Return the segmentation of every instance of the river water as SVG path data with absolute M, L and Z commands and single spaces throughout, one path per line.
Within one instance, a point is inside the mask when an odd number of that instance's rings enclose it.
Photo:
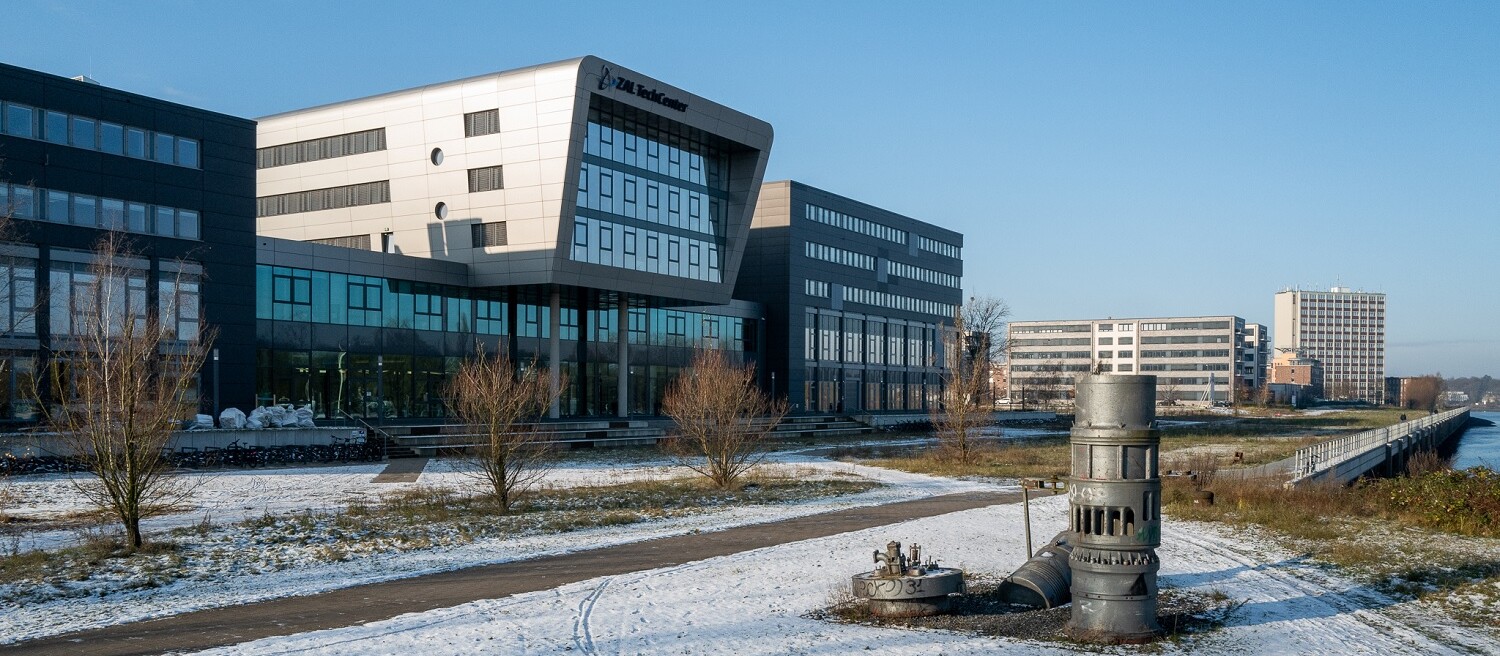
M 1470 426 L 1461 437 L 1454 455 L 1454 469 L 1461 469 L 1482 465 L 1500 471 L 1500 412 L 1473 412 L 1472 417 L 1486 419 L 1497 424 L 1489 426 Z

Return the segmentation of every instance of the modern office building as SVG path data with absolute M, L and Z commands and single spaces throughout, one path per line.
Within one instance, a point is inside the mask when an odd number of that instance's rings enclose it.
M 136 271 L 127 276 L 127 313 L 140 316 L 170 308 L 177 316 L 166 318 L 182 340 L 197 340 L 203 326 L 216 327 L 215 359 L 203 370 L 200 400 L 205 412 L 220 404 L 248 405 L 255 396 L 253 372 L 255 348 L 254 122 L 104 87 L 85 79 L 71 79 L 0 64 L 0 209 L 11 218 L 11 231 L 0 246 L 0 361 L 0 420 L 23 421 L 36 419 L 30 381 L 38 373 L 78 355 L 71 337 L 80 327 L 81 309 L 98 302 L 100 288 L 92 274 L 93 248 L 111 228 L 128 234 L 134 254 L 126 263 Z
M 1295 352 L 1319 361 L 1322 366 L 1324 398 L 1336 400 L 1359 400 L 1382 404 L 1385 394 L 1385 297 L 1384 293 L 1356 292 L 1344 287 L 1335 287 L 1327 291 L 1285 290 L 1275 295 L 1274 349 L 1278 352 Z
M 963 235 L 794 181 L 767 182 L 760 191 L 745 257 L 747 264 L 740 276 L 734 297 L 760 303 L 767 311 L 767 345 L 763 354 L 765 384 L 786 398 L 793 411 L 854 413 L 926 411 L 940 390 L 944 361 L 942 330 L 953 325 L 954 314 L 961 302 Z
M 341 258 L 336 251 L 267 241 L 261 251 L 260 397 L 335 400 L 345 412 L 366 412 L 349 388 L 326 382 L 285 381 L 287 368 L 306 360 L 308 370 L 338 371 L 335 363 L 399 358 L 405 406 L 391 409 L 399 418 L 438 414 L 438 370 L 449 370 L 477 339 L 493 349 L 504 343 L 514 359 L 549 364 L 562 396 L 552 416 L 654 414 L 666 385 L 699 345 L 718 342 L 754 357 L 762 311 L 753 305 L 731 303 L 772 138 L 772 128 L 764 122 L 613 63 L 585 57 L 273 115 L 259 120 L 257 159 L 258 231 L 262 236 L 367 251 Z
M 1264 381 L 1264 327 L 1235 316 L 1202 316 L 1120 319 L 1010 322 L 1008 329 L 1008 377 L 1011 401 L 1021 403 L 1045 403 L 1071 399 L 1074 377 L 1089 371 L 1157 375 L 1158 400 L 1168 403 L 1196 403 L 1227 402 L 1258 388 Z

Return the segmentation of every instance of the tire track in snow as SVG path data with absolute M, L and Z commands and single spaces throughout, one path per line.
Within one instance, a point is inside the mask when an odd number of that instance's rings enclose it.
M 1429 654 L 1433 653 L 1456 654 L 1472 653 L 1469 649 L 1456 650 L 1450 644 L 1440 643 L 1419 629 L 1385 616 L 1365 601 L 1335 589 L 1279 568 L 1274 564 L 1261 562 L 1237 550 L 1228 544 L 1195 537 L 1185 532 L 1172 535 L 1171 542 L 1189 544 L 1209 557 L 1216 556 L 1231 561 L 1265 577 L 1271 585 L 1256 584 L 1266 601 L 1290 602 L 1301 596 L 1305 602 L 1318 604 L 1330 610 L 1327 621 L 1314 623 L 1317 633 L 1336 640 L 1356 637 L 1354 632 L 1340 626 L 1353 622 L 1361 624 L 1394 643 L 1414 649 L 1416 653 Z M 1287 620 L 1296 620 L 1295 616 L 1287 616 Z
M 606 577 L 595 589 L 580 602 L 573 626 L 573 642 L 580 652 L 586 654 L 596 654 L 590 628 L 590 620 L 595 604 L 613 579 L 612 577 Z

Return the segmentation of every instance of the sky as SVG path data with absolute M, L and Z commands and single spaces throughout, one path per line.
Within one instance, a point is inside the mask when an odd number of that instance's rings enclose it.
M 1232 314 L 1270 325 L 1275 291 L 1340 286 L 1387 293 L 1387 374 L 1500 375 L 1500 32 L 1500 3 L 1290 2 L 566 2 L 58 2 L 7 0 L 0 61 L 62 75 L 87 74 L 108 86 L 249 118 L 592 53 L 770 122 L 776 133 L 766 180 L 793 179 L 965 233 L 965 294 L 1003 297 L 1017 320 Z

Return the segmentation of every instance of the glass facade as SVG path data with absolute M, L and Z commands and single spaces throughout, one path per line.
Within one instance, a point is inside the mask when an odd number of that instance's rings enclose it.
M 0 132 L 12 136 L 46 141 L 57 144 L 190 168 L 199 168 L 199 155 L 200 145 L 198 140 L 98 120 L 94 118 L 35 108 L 21 103 L 5 102 L 0 110 Z
M 311 405 L 318 419 L 353 417 L 394 420 L 444 417 L 446 410 L 442 396 L 447 380 L 478 343 L 490 350 L 507 352 L 515 362 L 547 364 L 554 329 L 561 345 L 559 369 L 567 383 L 560 398 L 563 416 L 613 416 L 618 414 L 619 342 L 623 328 L 628 352 L 629 414 L 657 414 L 667 385 L 688 362 L 695 347 L 724 348 L 742 359 L 755 357 L 755 320 L 692 310 L 638 307 L 626 308 L 626 326 L 620 326 L 618 300 L 596 290 L 569 289 L 563 294 L 558 325 L 552 326 L 550 302 L 534 291 L 518 289 L 480 289 L 268 265 L 258 265 L 256 314 L 261 337 L 257 367 L 258 402 Z
M 813 412 L 897 411 L 925 411 L 938 398 L 941 388 L 941 364 L 937 346 L 940 325 L 818 309 L 805 313 L 803 328 L 805 373 L 802 392 L 806 407 L 797 409 Z
M 725 221 L 730 195 L 728 189 L 729 154 L 697 132 L 668 121 L 652 126 L 615 114 L 597 103 L 590 110 L 583 161 L 579 176 L 571 258 L 576 261 L 712 282 L 721 282 Z

